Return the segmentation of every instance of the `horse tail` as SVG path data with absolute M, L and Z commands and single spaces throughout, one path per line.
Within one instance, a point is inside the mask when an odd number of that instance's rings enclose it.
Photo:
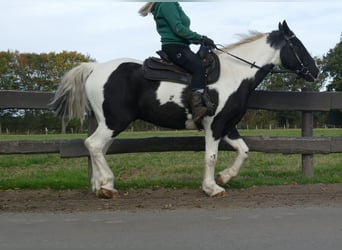
M 52 101 L 49 105 L 55 113 L 57 117 L 61 117 L 63 121 L 67 123 L 73 119 L 80 119 L 82 123 L 84 121 L 86 111 L 90 111 L 90 108 L 86 94 L 85 88 L 85 84 L 88 78 L 93 71 L 95 64 L 93 63 L 83 63 L 78 66 L 72 69 L 65 74 L 62 79 L 55 93 L 54 99 Z

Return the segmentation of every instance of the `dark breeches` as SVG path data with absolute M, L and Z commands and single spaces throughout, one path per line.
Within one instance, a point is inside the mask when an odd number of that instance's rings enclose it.
M 168 56 L 172 62 L 181 67 L 192 75 L 191 86 L 192 90 L 204 89 L 206 84 L 205 83 L 206 78 L 205 77 L 205 67 L 202 62 L 199 56 L 190 50 L 189 46 L 175 45 L 162 45 L 162 49 Z

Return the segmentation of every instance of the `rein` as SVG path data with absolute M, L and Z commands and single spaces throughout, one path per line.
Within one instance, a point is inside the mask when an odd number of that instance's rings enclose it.
M 222 49 L 216 46 L 219 46 L 223 48 L 224 48 L 224 46 L 220 44 L 215 44 L 215 49 L 230 56 L 247 64 L 250 65 L 250 68 L 256 68 L 261 70 L 265 70 L 265 69 L 258 65 L 254 61 L 253 63 L 247 60 L 233 54 Z M 266 71 L 270 72 L 268 73 L 275 74 L 290 73 L 299 74 L 299 72 L 290 70 L 277 70 L 271 69 Z

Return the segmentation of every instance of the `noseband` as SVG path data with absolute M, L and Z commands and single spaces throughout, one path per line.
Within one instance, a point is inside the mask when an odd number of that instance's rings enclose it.
M 296 74 L 298 78 L 300 78 L 304 76 L 308 76 L 315 80 L 315 79 L 309 70 L 304 64 L 297 53 L 291 40 L 297 37 L 293 34 L 292 36 L 288 37 L 289 36 L 284 36 L 285 41 L 287 45 L 288 45 L 296 59 L 299 64 L 301 68 L 298 70 L 282 70 L 268 69 L 267 71 L 272 74 L 283 73 L 292 73 Z M 252 68 L 257 68 L 262 70 L 266 70 L 254 62 L 253 63 L 247 60 L 230 53 L 222 49 L 217 47 L 218 46 L 222 47 L 223 48 L 225 46 L 218 44 L 217 43 L 215 49 L 230 56 L 243 62 L 247 64 Z

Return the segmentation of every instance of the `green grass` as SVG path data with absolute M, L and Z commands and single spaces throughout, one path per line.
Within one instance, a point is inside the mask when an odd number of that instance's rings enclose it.
M 108 162 L 116 176 L 115 184 L 117 188 L 121 189 L 151 187 L 186 187 L 195 188 L 200 187 L 203 173 L 204 152 L 165 152 L 163 153 L 153 153 L 121 154 L 107 156 Z M 63 189 L 88 188 L 87 166 L 88 166 L 87 158 L 61 159 L 59 155 L 51 154 L 47 155 L 0 155 L 0 189 L 40 189 L 44 188 Z M 250 152 L 249 157 L 243 166 L 238 176 L 229 182 L 228 187 L 237 188 L 243 188 L 258 185 L 266 185 L 318 183 L 342 183 L 342 154 L 314 155 L 315 178 L 303 178 L 301 170 L 301 155 L 295 155 L 273 154 Z M 170 132 L 125 132 L 120 136 L 125 138 L 136 137 L 167 136 L 181 136 L 202 135 L 204 132 L 190 131 L 174 131 Z M 286 136 L 300 136 L 300 130 L 242 130 L 241 135 Z M 33 139 L 34 140 L 80 138 L 85 138 L 85 135 L 50 135 L 14 136 L 0 135 L 1 140 Z M 217 172 L 225 168 L 231 164 L 235 156 L 234 152 L 220 151 L 218 161 Z M 315 136 L 342 136 L 342 130 L 336 129 L 315 130 Z

